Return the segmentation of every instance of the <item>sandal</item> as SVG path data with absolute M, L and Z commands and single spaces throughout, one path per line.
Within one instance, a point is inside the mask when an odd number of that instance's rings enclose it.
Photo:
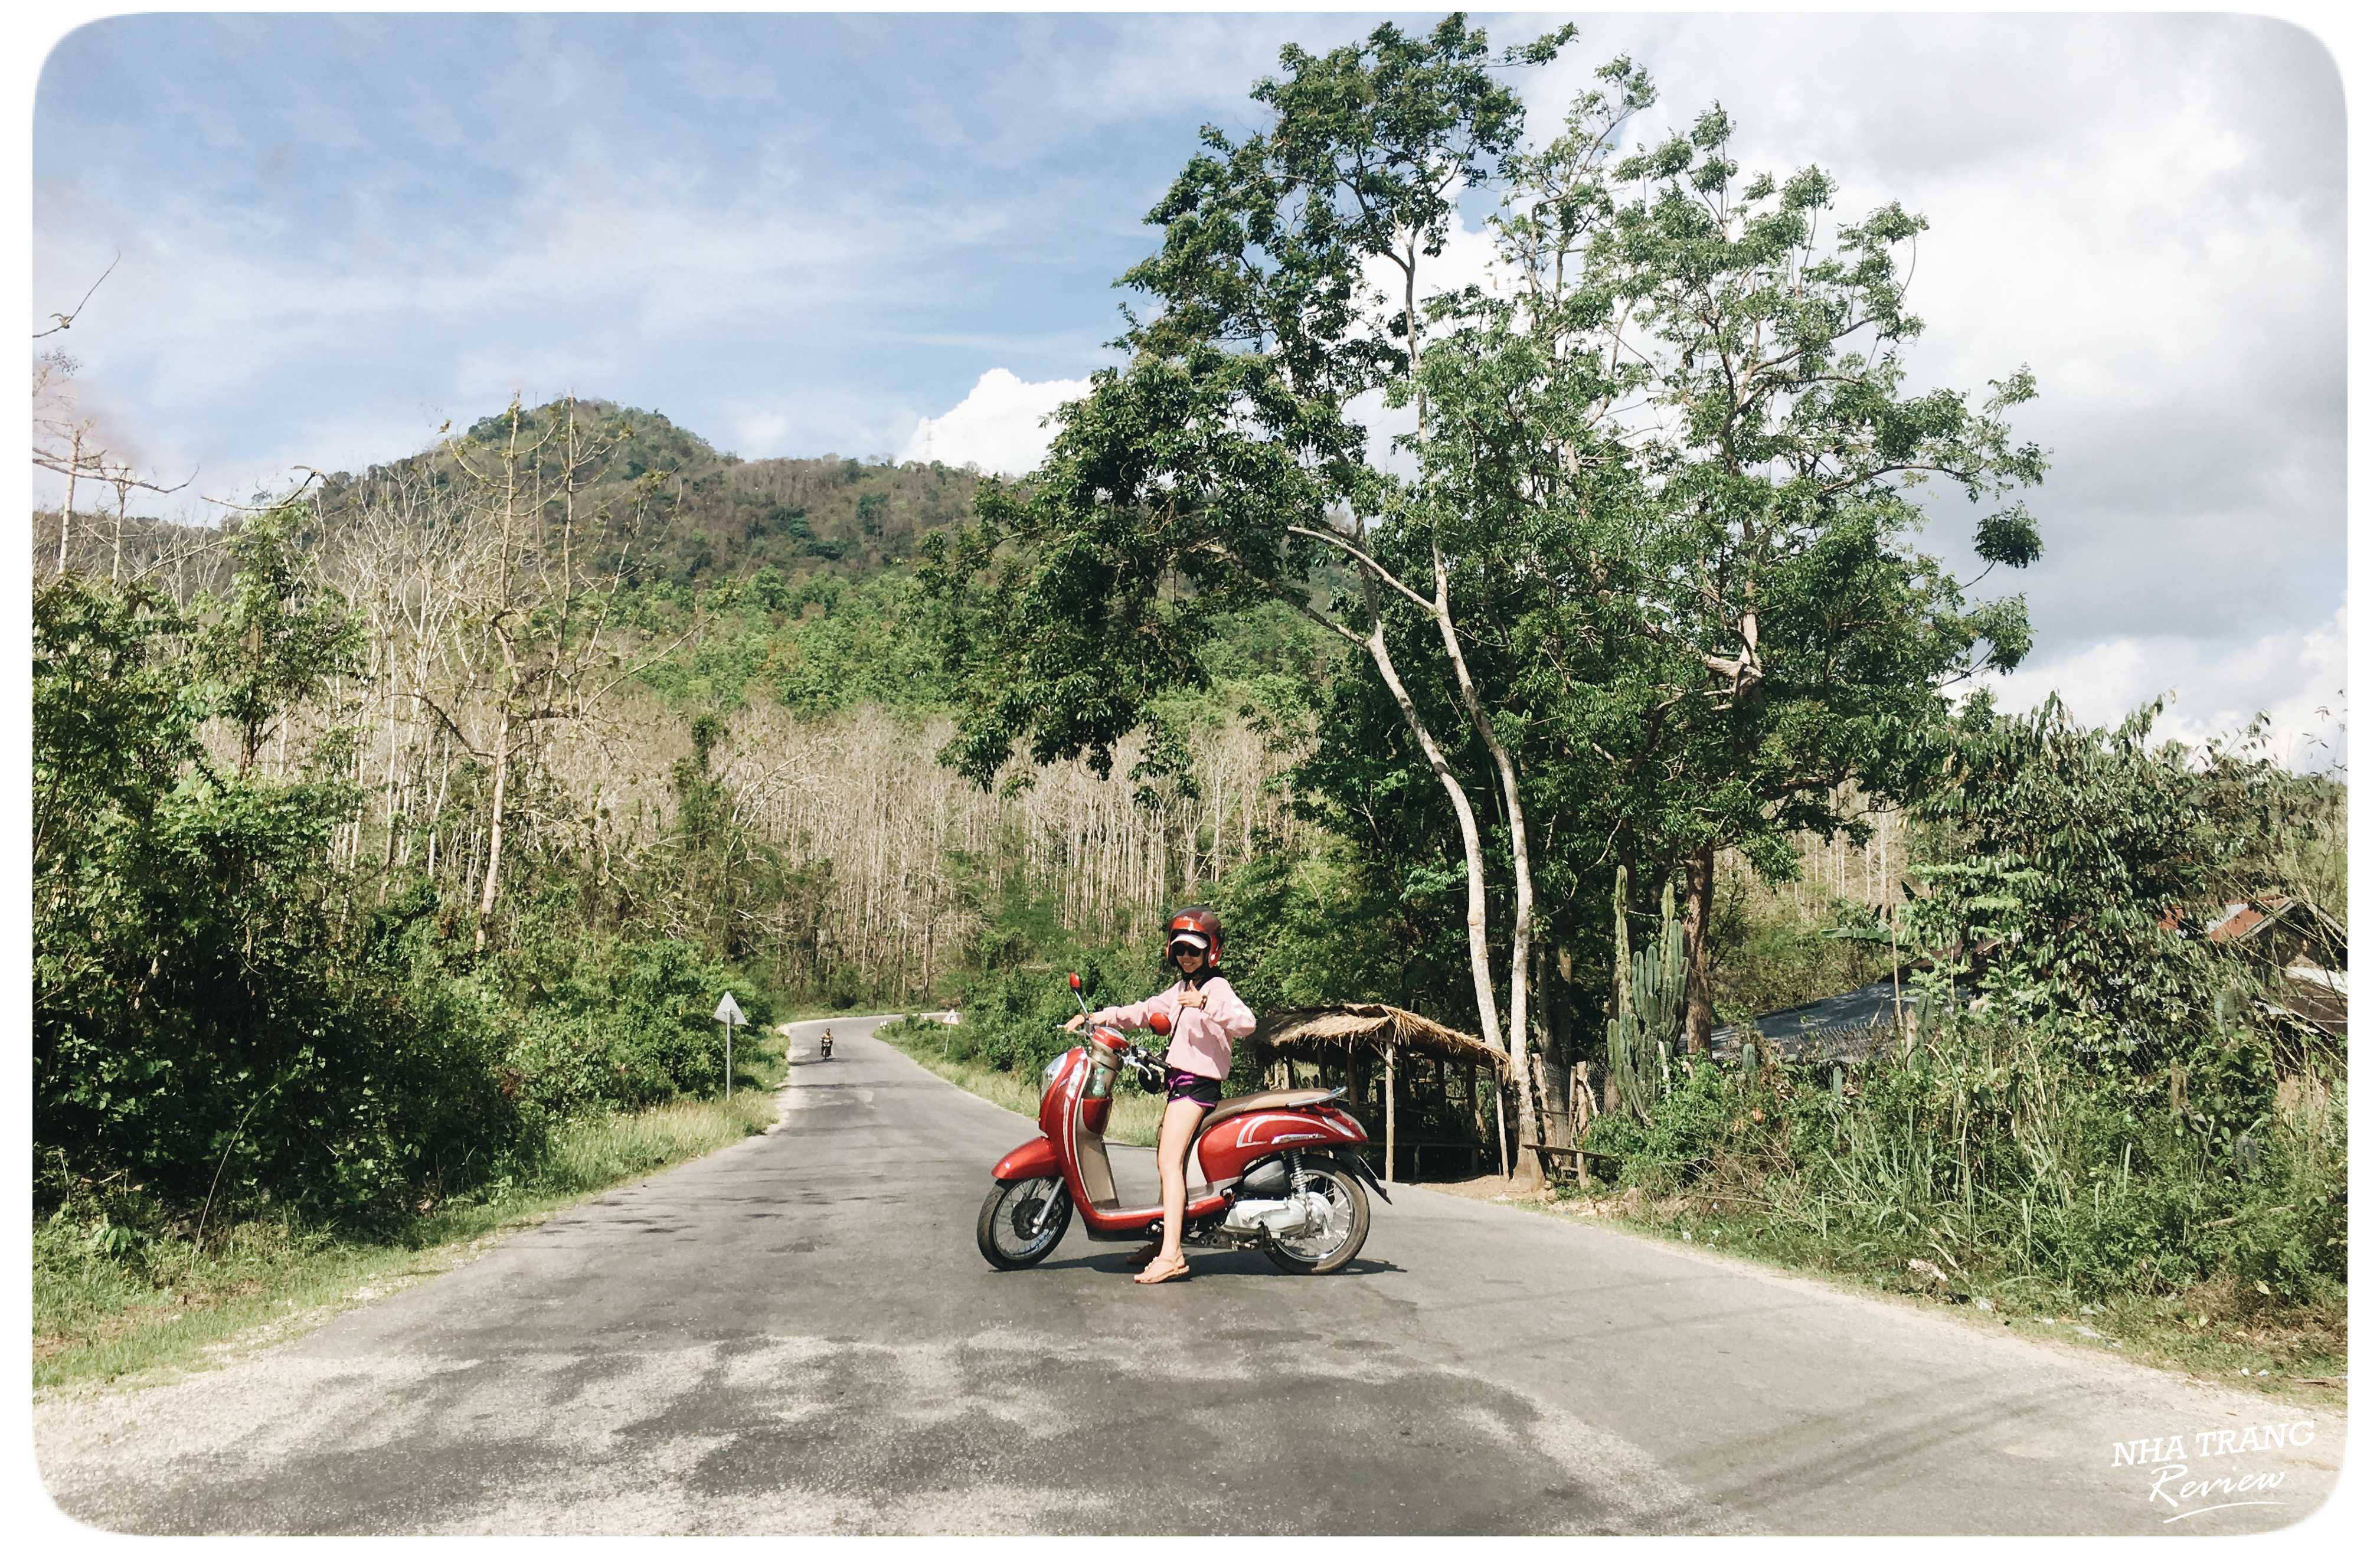
M 1149 1266 L 1133 1279 L 1136 1285 L 1152 1286 L 1189 1275 L 1190 1270 L 1185 1259 L 1176 1258 L 1169 1263 L 1161 1260 L 1153 1261 Z

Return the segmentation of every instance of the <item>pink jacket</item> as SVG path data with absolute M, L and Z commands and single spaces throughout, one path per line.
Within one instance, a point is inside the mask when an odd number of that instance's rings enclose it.
M 1220 1080 L 1228 1073 L 1232 1061 L 1231 1041 L 1252 1033 L 1256 1018 L 1220 974 L 1209 976 L 1203 986 L 1206 1008 L 1181 1009 L 1178 1000 L 1184 985 L 1178 982 L 1148 998 L 1132 1005 L 1097 1010 L 1091 1018 L 1095 1022 L 1133 1029 L 1147 1029 L 1156 1012 L 1164 1011 L 1173 1022 L 1166 1059 L 1172 1068 Z

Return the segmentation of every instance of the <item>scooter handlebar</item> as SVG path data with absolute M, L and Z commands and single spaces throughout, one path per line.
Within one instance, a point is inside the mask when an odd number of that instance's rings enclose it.
M 1134 1040 L 1121 1028 L 1106 1027 L 1123 1038 L 1123 1046 L 1119 1050 L 1121 1058 L 1128 1064 L 1144 1065 L 1162 1071 L 1163 1066 L 1162 1051 Z M 1087 1022 L 1075 1031 L 1079 1038 L 1088 1044 L 1095 1030 L 1101 1029 L 1096 1023 Z

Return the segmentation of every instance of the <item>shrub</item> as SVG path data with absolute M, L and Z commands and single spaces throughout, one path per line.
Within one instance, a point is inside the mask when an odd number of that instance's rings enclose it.
M 638 1106 L 688 1094 L 716 1095 L 723 1088 L 723 1029 L 710 1016 L 722 994 L 732 993 L 755 1024 L 766 1024 L 769 1009 L 758 987 L 723 961 L 692 943 L 665 937 L 629 942 L 581 935 L 571 939 L 577 956 L 558 978 L 528 986 L 525 1005 L 508 1013 L 510 1033 L 504 1057 L 519 1098 L 552 1118 L 589 1106 Z
M 2269 1075 L 2240 1064 L 2257 1054 L 2229 1035 L 2218 1002 L 2234 975 L 2187 926 L 2223 900 L 2277 878 L 2268 861 L 2303 821 L 2282 796 L 2293 780 L 2270 762 L 2222 745 L 2195 752 L 2177 743 L 2148 743 L 2160 703 L 2145 706 L 2114 731 L 2080 727 L 2054 697 L 2031 715 L 2006 718 L 1979 704 L 1949 741 L 1942 778 L 1919 808 L 1938 822 L 1950 854 L 1914 872 L 1926 888 L 1910 912 L 1916 934 L 2007 1010 L 2058 1018 L 2095 1069 L 2142 1100 L 2155 1100 L 2176 1062 L 2195 1062 L 2239 1091 L 2271 1090 Z
M 1897 1269 L 1910 1257 L 1925 1257 L 1967 1280 L 2038 1277 L 2088 1297 L 2124 1288 L 2168 1291 L 2229 1273 L 2279 1301 L 2315 1299 L 2344 1284 L 2345 1188 L 2344 1081 L 2316 1116 L 2270 1116 L 2248 1134 L 2143 1106 L 2073 1053 L 2071 1032 L 2054 1019 L 2034 1021 L 1987 1012 L 1961 1014 L 1908 1053 L 1859 1070 L 1837 1096 L 1824 1070 L 1768 1066 L 1749 1078 L 1733 1066 L 1699 1062 L 1675 1081 L 1643 1125 L 1617 1116 L 1594 1124 L 1590 1145 L 1621 1156 L 1621 1182 L 1651 1194 L 1707 1203 L 1763 1226 L 1828 1241 L 1830 1254 L 1852 1263 Z
M 109 1177 L 111 1186 L 206 1211 L 212 1196 L 282 1196 L 329 1216 L 364 1219 L 413 1202 L 514 1141 L 516 1125 L 496 1079 L 488 1026 L 463 1005 L 412 994 L 373 930 L 343 927 L 344 877 L 323 863 L 333 831 L 353 810 L 353 789 L 310 767 L 285 780 L 213 765 L 196 737 L 206 706 L 220 695 L 238 713 L 248 743 L 264 718 L 313 691 L 311 677 L 344 659 L 258 624 L 245 638 L 266 641 L 209 679 L 181 645 L 193 624 L 153 591 L 103 588 L 69 576 L 37 596 L 35 659 L 34 1069 L 35 1142 L 45 1157 L 41 1202 L 55 1205 L 76 1177 Z M 245 571 L 241 604 L 291 621 L 249 593 Z
M 1074 1042 L 1063 1023 L 1080 1009 L 1066 980 L 1069 971 L 1080 973 L 1084 981 L 1083 997 L 1092 1008 L 1136 1001 L 1155 991 L 1154 973 L 1145 971 L 1147 952 L 1128 947 L 1084 951 L 1074 965 L 1011 965 L 978 974 L 966 994 L 959 1025 L 953 1029 L 949 1055 L 1001 1070 L 1032 1074 Z

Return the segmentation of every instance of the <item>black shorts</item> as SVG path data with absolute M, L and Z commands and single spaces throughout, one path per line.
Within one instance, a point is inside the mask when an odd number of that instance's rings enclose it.
M 1221 1100 L 1221 1083 L 1220 1080 L 1180 1070 L 1168 1065 L 1166 1088 L 1168 1102 L 1187 1100 L 1209 1110 Z

